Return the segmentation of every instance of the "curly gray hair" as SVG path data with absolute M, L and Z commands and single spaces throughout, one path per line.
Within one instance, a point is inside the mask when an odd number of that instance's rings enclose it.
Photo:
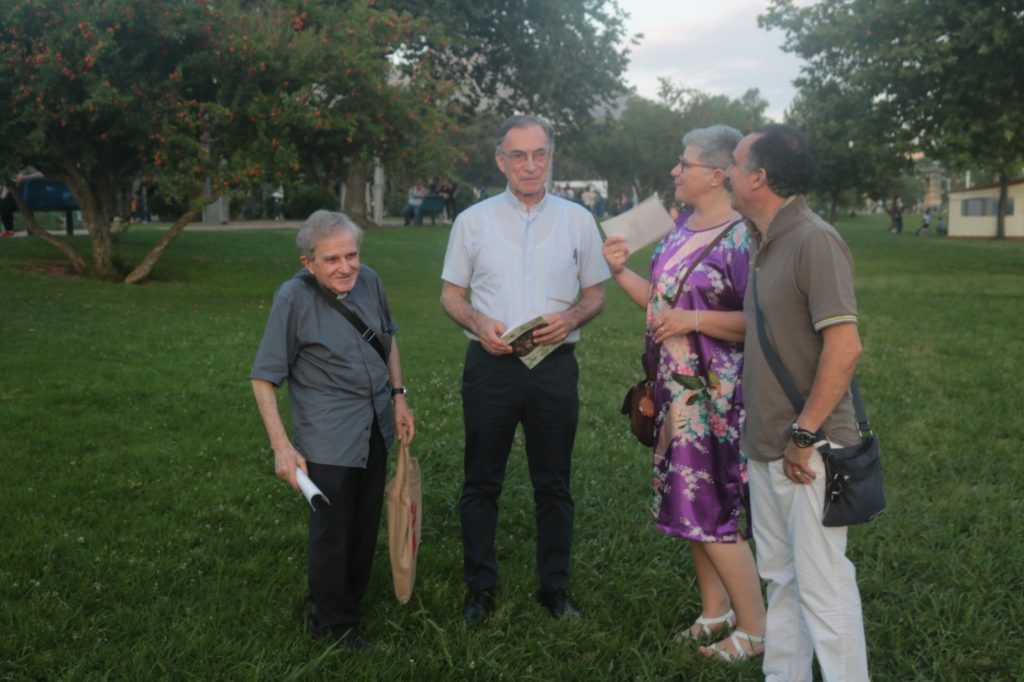
M 698 156 L 700 163 L 705 164 L 714 168 L 725 169 L 733 162 L 733 151 L 742 137 L 741 132 L 732 127 L 724 125 L 715 125 L 705 128 L 699 128 L 690 131 L 683 136 L 682 143 L 684 147 L 691 146 L 699 150 Z

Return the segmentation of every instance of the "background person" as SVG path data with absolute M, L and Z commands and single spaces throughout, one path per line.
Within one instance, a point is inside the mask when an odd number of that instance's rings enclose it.
M 407 203 L 403 211 L 404 226 L 408 226 L 412 223 L 418 226 L 422 224 L 422 214 L 421 210 L 423 201 L 429 194 L 429 189 L 425 187 L 420 179 L 416 179 L 414 186 L 409 189 Z
M 726 125 L 690 131 L 683 138 L 684 152 L 672 170 L 676 199 L 691 208 L 677 217 L 677 227 L 660 242 L 652 256 L 649 281 L 624 266 L 629 253 L 620 235 L 607 239 L 603 253 L 615 280 L 633 301 L 647 311 L 646 364 L 657 367 L 655 388 L 656 442 L 654 448 L 654 497 L 652 506 L 658 531 L 689 541 L 701 597 L 701 615 L 676 640 L 724 636 L 735 623 L 736 637 L 722 640 L 704 652 L 727 659 L 754 657 L 762 652 L 765 610 L 753 557 L 746 540 L 750 538 L 750 514 L 745 459 L 740 455 L 739 440 L 744 411 L 740 383 L 743 361 L 744 324 L 742 306 L 748 275 L 748 234 L 745 226 L 729 226 L 740 217 L 732 207 L 724 184 L 733 149 L 742 135 Z M 728 229 L 728 233 L 689 274 L 674 309 L 667 304 L 678 293 L 682 277 L 715 238 Z
M 533 487 L 537 531 L 536 568 L 540 584 L 539 599 L 555 618 L 580 616 L 568 590 L 574 511 L 570 487 L 571 457 L 578 420 L 578 367 L 573 350 L 580 337 L 579 329 L 602 310 L 604 299 L 602 283 L 609 275 L 600 255 L 600 236 L 592 215 L 581 207 L 545 192 L 545 183 L 554 148 L 554 133 L 546 122 L 532 116 L 513 116 L 500 125 L 495 144 L 495 162 L 509 182 L 504 192 L 461 211 L 452 228 L 444 264 L 441 302 L 446 313 L 463 328 L 470 339 L 463 372 L 462 398 L 465 433 L 465 476 L 460 503 L 464 554 L 464 576 L 468 589 L 462 615 L 472 626 L 481 623 L 494 610 L 498 573 L 495 545 L 499 499 L 514 435 L 519 423 L 523 425 L 530 476 Z M 542 314 L 548 324 L 532 333 L 535 344 L 559 346 L 533 369 L 527 368 L 500 337 L 510 326 L 533 313 Z
M 767 625 L 763 671 L 767 681 L 811 680 L 812 658 L 816 656 L 825 682 L 869 680 L 861 603 L 854 565 L 846 558 L 847 528 L 822 526 L 825 480 L 823 459 L 813 445 L 819 432 L 840 447 L 860 443 L 849 387 L 861 351 L 851 253 L 835 229 L 810 210 L 805 199 L 812 177 L 812 158 L 806 139 L 790 125 L 770 124 L 743 138 L 737 146 L 729 175 L 734 206 L 757 228 L 752 234 L 753 278 L 744 302 L 746 321 L 746 355 L 743 372 L 743 388 L 747 412 L 740 449 L 747 455 L 758 569 L 768 585 Z M 797 416 L 765 358 L 758 339 L 753 294 L 755 282 L 766 332 L 798 390 L 807 400 Z
M 10 187 L 6 186 L 0 187 L 0 222 L 2 222 L 3 229 L 0 236 L 7 238 L 14 236 L 14 213 L 18 208 L 13 193 L 22 190 L 22 182 L 27 180 L 44 178 L 43 174 L 31 168 L 26 168 L 15 176 Z
M 388 452 L 396 432 L 402 441 L 412 442 L 415 422 L 406 402 L 400 359 L 387 299 L 379 275 L 359 261 L 362 231 L 343 214 L 320 210 L 310 215 L 296 237 L 304 269 L 278 289 L 250 376 L 260 415 L 275 455 L 275 473 L 297 491 L 297 469 L 302 469 L 330 500 L 330 505 L 320 503 L 310 512 L 308 550 L 309 626 L 314 635 L 330 635 L 354 650 L 373 646 L 360 634 L 358 606 L 369 584 L 380 521 Z M 328 301 L 329 296 L 350 309 L 383 341 L 387 362 Z M 275 388 L 287 379 L 294 429 L 290 441 L 278 411 Z

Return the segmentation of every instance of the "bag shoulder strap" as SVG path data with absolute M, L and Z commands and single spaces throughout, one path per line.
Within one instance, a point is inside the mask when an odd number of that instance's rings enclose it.
M 685 283 L 690 275 L 696 268 L 710 253 L 732 230 L 737 225 L 743 222 L 743 217 L 732 222 L 719 233 L 689 265 L 679 282 L 675 295 L 670 301 L 669 308 L 673 310 L 683 292 Z M 655 372 L 652 368 L 647 368 L 644 362 L 648 380 L 653 380 Z M 659 357 L 661 344 L 657 344 L 654 349 L 654 356 Z
M 387 365 L 388 355 L 379 337 L 358 315 L 327 292 L 320 286 L 316 279 L 308 274 L 304 274 L 299 277 L 323 298 L 328 305 L 337 311 L 352 325 L 363 340 L 370 344 Z
M 732 222 L 717 235 L 691 263 L 680 280 L 675 296 L 671 300 L 670 308 L 674 308 L 679 298 L 683 292 L 684 286 L 690 275 L 696 268 L 710 253 L 732 230 L 737 225 L 743 222 L 743 217 Z
M 756 272 L 751 278 L 755 308 L 755 318 L 759 343 L 766 360 L 797 415 L 801 412 L 805 401 L 797 389 L 794 381 L 782 362 L 776 350 L 768 338 L 759 302 L 757 288 Z M 870 434 L 872 430 L 864 408 L 856 375 L 851 380 L 850 389 L 859 431 L 863 435 Z

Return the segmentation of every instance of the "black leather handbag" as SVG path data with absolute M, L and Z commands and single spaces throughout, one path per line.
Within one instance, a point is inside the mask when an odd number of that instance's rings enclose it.
M 879 438 L 873 433 L 866 415 L 855 375 L 851 383 L 852 398 L 861 439 L 859 444 L 840 448 L 832 447 L 820 430 L 817 435 L 819 440 L 825 442 L 817 448 L 824 460 L 826 472 L 826 486 L 822 522 L 827 527 L 856 525 L 871 521 L 885 511 L 886 503 L 881 466 Z M 752 279 L 758 337 L 764 355 L 797 415 L 802 411 L 804 400 L 767 336 L 758 300 L 756 274 Z

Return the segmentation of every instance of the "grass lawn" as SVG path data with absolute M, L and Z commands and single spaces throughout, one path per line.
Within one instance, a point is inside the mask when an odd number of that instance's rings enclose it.
M 510 460 L 497 544 L 502 573 L 497 613 L 484 627 L 469 630 L 462 621 L 461 547 L 457 506 L 463 464 L 459 384 L 465 341 L 437 304 L 447 226 L 370 231 L 362 259 L 380 272 L 388 288 L 419 431 L 414 446 L 425 478 L 423 547 L 414 599 L 403 607 L 393 599 L 383 534 L 364 614 L 364 632 L 381 647 L 367 655 L 338 651 L 304 634 L 306 506 L 276 478 L 247 378 L 274 289 L 298 268 L 291 231 L 187 232 L 175 242 L 147 284 L 132 287 L 66 277 L 55 252 L 33 239 L 0 241 L 0 456 L 6 467 L 0 488 L 0 680 L 284 679 L 721 680 L 759 680 L 759 664 L 711 665 L 670 637 L 699 613 L 699 597 L 685 544 L 655 532 L 649 513 L 650 454 L 633 440 L 618 410 L 624 389 L 638 377 L 643 315 L 611 284 L 605 312 L 586 329 L 579 350 L 582 410 L 572 476 L 577 513 L 572 589 L 587 617 L 579 622 L 554 622 L 534 600 L 532 499 L 520 443 Z M 851 530 L 849 553 L 857 565 L 864 606 L 871 669 L 875 680 L 1015 680 L 1024 678 L 1024 503 L 1022 499 L 1024 245 L 887 235 L 880 218 L 850 218 L 839 225 L 855 254 L 864 354 L 860 369 L 868 412 L 882 438 L 890 508 L 881 520 Z M 118 238 L 118 253 L 137 262 L 159 233 L 135 227 Z

